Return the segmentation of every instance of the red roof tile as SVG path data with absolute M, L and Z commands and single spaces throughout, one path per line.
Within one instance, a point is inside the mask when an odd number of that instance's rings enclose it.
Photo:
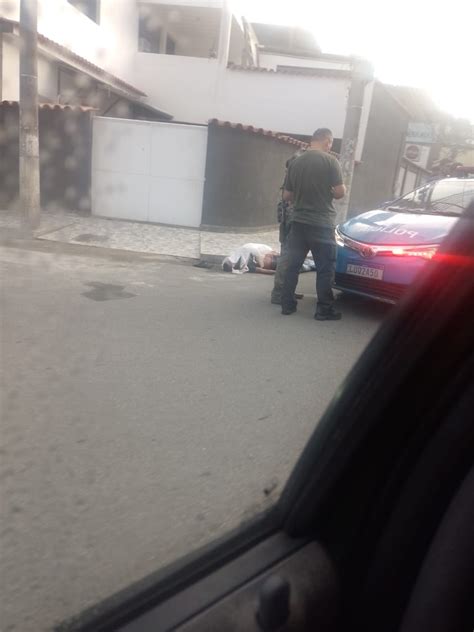
M 271 137 L 277 140 L 302 148 L 307 148 L 307 144 L 292 137 L 261 128 L 257 128 L 251 125 L 246 125 L 239 123 L 232 123 L 229 121 L 221 121 L 217 119 L 211 119 L 208 124 L 221 127 L 225 127 L 235 129 L 244 132 Z
M 96 108 L 90 106 L 80 105 L 67 104 L 51 103 L 39 103 L 39 109 L 60 110 L 69 110 L 85 112 L 96 111 Z M 1 107 L 4 105 L 9 106 L 16 107 L 20 104 L 18 101 L 10 100 L 4 100 L 0 102 Z
M 261 73 L 286 74 L 288 75 L 313 76 L 344 78 L 349 78 L 351 74 L 350 70 L 342 69 L 309 68 L 295 67 L 288 67 L 275 69 L 263 67 L 248 67 L 231 63 L 229 63 L 227 67 L 228 69 L 236 71 L 245 71 Z

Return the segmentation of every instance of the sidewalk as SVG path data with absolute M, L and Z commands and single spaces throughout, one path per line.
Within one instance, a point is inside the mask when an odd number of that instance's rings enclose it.
M 42 213 L 40 227 L 33 233 L 36 239 L 141 253 L 145 253 L 208 261 L 215 263 L 238 247 L 248 242 L 263 243 L 279 250 L 278 230 L 249 233 L 211 232 L 192 229 L 120 220 L 104 219 L 94 216 L 82 217 L 72 212 L 48 211 Z M 17 238 L 21 236 L 21 226 L 18 213 L 11 211 L 0 211 L 0 234 L 2 238 Z

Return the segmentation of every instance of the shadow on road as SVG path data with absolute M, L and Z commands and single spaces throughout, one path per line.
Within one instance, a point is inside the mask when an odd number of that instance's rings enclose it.
M 339 293 L 336 298 L 337 306 L 344 313 L 352 313 L 354 316 L 373 319 L 379 321 L 383 320 L 393 310 L 395 306 L 358 295 L 345 293 Z

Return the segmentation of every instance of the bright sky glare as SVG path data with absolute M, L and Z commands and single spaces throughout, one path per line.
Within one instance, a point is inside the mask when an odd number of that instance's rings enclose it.
M 440 108 L 455 116 L 467 118 L 474 122 L 474 51 L 473 44 L 474 22 L 474 0 L 459 0 L 449 3 L 433 0 L 343 0 L 320 2 L 316 0 L 235 0 L 238 10 L 251 21 L 302 26 L 313 32 L 320 47 L 327 53 L 360 55 L 372 61 L 377 78 L 387 83 L 413 86 L 426 90 Z

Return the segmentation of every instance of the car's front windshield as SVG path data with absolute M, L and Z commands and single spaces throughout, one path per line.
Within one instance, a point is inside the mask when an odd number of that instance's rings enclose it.
M 409 213 L 418 213 L 451 216 L 460 216 L 468 206 L 474 197 L 474 182 L 471 178 L 466 180 L 453 178 L 454 179 L 444 179 L 421 187 L 392 202 L 386 207 L 388 210 L 401 211 Z
M 448 179 L 435 183 L 430 198 L 428 209 L 429 213 L 443 215 L 460 216 L 469 205 L 474 196 L 474 180 L 466 180 Z
M 416 213 L 423 212 L 426 210 L 430 189 L 430 185 L 426 185 L 408 193 L 402 197 L 390 203 L 387 207 L 390 210 L 403 210 L 403 212 L 412 212 Z

